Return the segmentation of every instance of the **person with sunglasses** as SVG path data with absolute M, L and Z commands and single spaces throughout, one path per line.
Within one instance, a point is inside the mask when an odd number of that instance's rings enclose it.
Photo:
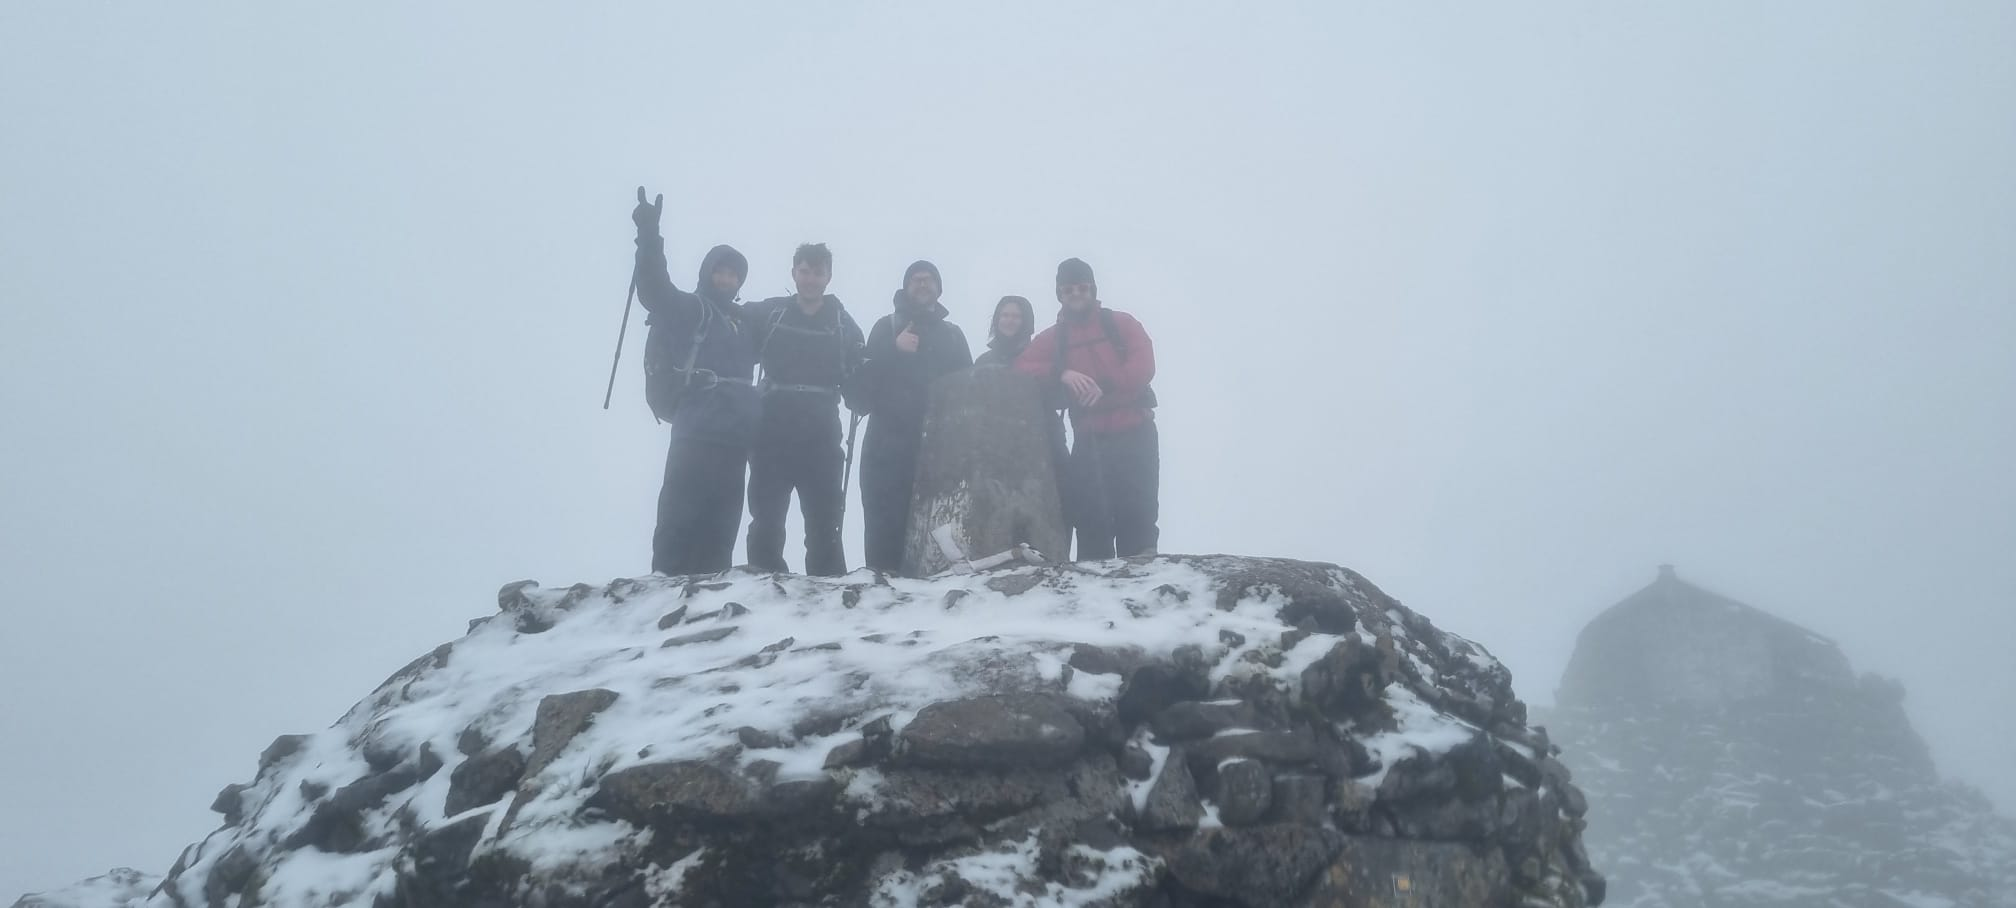
M 1061 487 L 1066 491 L 1067 517 L 1077 535 L 1077 559 L 1088 560 L 1155 554 L 1159 541 L 1159 439 L 1154 418 L 1155 398 L 1150 385 L 1155 373 L 1154 346 L 1142 325 L 1134 316 L 1103 307 L 1092 268 L 1079 258 L 1070 258 L 1058 265 L 1055 291 L 1061 307 L 1056 323 L 1036 335 L 1014 361 L 1016 371 L 1044 380 L 1070 411 L 1073 441 Z

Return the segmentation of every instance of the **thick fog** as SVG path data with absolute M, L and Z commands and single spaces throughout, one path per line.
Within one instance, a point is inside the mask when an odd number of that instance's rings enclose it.
M 127 865 L 159 874 L 219 820 L 204 808 L 276 735 L 323 728 L 385 676 L 493 609 L 496 588 L 520 577 L 560 586 L 644 573 L 666 437 L 642 403 L 638 310 L 610 411 L 600 409 L 629 271 L 636 185 L 666 194 L 664 233 L 682 287 L 711 244 L 734 243 L 753 263 L 745 299 L 787 293 L 790 250 L 804 240 L 833 246 L 836 292 L 864 324 L 885 311 L 907 262 L 936 261 L 954 317 L 978 347 L 998 296 L 1029 295 L 1047 320 L 1058 260 L 1088 259 L 1107 305 L 1139 315 L 1157 345 L 1165 551 L 1281 555 L 1338 562 L 1505 659 L 1524 698 L 1546 704 L 1584 621 L 1675 563 L 1686 578 L 1833 636 L 1859 668 L 1899 677 L 1940 768 L 2016 809 L 2016 661 L 2016 53 L 2016 6 L 2005 3 L 1560 4 L 1537 9 L 1126 4 L 896 5 L 173 4 L 25 2 L 0 5 L 0 569 L 7 583 L 0 641 L 0 901 Z

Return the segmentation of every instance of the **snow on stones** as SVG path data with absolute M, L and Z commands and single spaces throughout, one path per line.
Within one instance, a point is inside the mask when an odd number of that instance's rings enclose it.
M 253 779 L 218 796 L 226 825 L 187 851 L 148 905 L 202 906 L 372 902 L 586 905 L 631 898 L 665 904 L 1136 905 L 1215 898 L 1276 907 L 1319 897 L 1348 903 L 1390 883 L 1381 867 L 1404 867 L 1429 904 L 1484 893 L 1529 904 L 1579 908 L 1599 882 L 1578 845 L 1582 826 L 1559 792 L 1572 789 L 1497 661 L 1339 567 L 1277 559 L 1171 556 L 1080 565 L 1045 565 L 927 580 L 889 579 L 864 571 L 837 579 L 735 571 L 703 578 L 645 577 L 551 591 L 523 581 L 500 590 L 498 613 L 404 668 L 326 731 L 276 741 Z M 1452 840 L 1481 857 L 1439 877 Z

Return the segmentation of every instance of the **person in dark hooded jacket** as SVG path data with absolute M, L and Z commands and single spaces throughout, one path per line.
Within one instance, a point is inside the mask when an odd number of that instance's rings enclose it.
M 976 358 L 975 365 L 986 366 L 1011 366 L 1021 351 L 1027 347 L 1035 332 L 1035 320 L 1032 304 L 1025 297 L 1010 295 L 1000 298 L 990 321 L 988 349 Z
M 893 296 L 894 311 L 875 322 L 866 341 L 864 361 L 848 385 L 847 403 L 854 412 L 868 414 L 869 422 L 861 453 L 860 480 L 864 529 L 864 557 L 869 568 L 893 574 L 901 570 L 912 492 L 928 400 L 928 385 L 934 378 L 972 366 L 972 356 L 963 331 L 946 320 L 948 312 L 939 302 L 943 285 L 936 265 L 919 260 L 906 269 L 903 285 Z
M 718 572 L 730 568 L 741 517 L 748 454 L 760 416 L 761 399 L 753 382 L 757 351 L 736 296 L 748 272 L 747 260 L 734 248 L 720 244 L 705 254 L 693 293 L 678 289 L 670 279 L 659 228 L 663 197 L 647 204 L 642 187 L 633 217 L 637 228 L 635 276 L 638 298 L 647 311 L 646 396 L 656 417 L 672 426 L 653 539 L 652 570 L 668 575 Z
M 1018 357 L 1029 345 L 1034 337 L 1036 324 L 1032 304 L 1025 297 L 1010 295 L 1003 297 L 997 304 L 990 325 L 988 349 L 976 359 L 975 366 L 1011 368 Z M 1054 474 L 1062 489 L 1067 476 L 1069 453 L 1062 416 L 1053 408 L 1048 413 L 1046 428 Z M 1060 558 L 1068 554 L 1070 528 L 1067 520 L 1065 550 L 1054 554 Z
M 785 571 L 785 523 L 793 491 L 797 494 L 805 532 L 805 574 L 835 576 L 847 572 L 840 528 L 844 463 L 839 407 L 843 382 L 861 363 L 864 336 L 837 297 L 825 292 L 832 273 L 832 255 L 824 244 L 803 244 L 794 252 L 792 274 L 796 294 L 749 304 L 747 322 L 754 328 L 760 361 L 763 412 L 751 455 L 748 488 L 750 522 L 746 542 L 749 564 L 762 570 Z

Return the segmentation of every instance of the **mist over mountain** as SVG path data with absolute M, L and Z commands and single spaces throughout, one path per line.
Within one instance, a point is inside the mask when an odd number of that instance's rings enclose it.
M 1595 863 L 1610 877 L 1612 904 L 1645 908 L 1988 908 L 2016 904 L 2016 823 L 1998 814 L 1980 791 L 1942 777 L 1906 714 L 1907 693 L 1897 681 L 1855 671 L 1833 640 L 1683 579 L 1664 566 L 1653 583 L 1599 615 L 1583 630 L 1557 693 L 1557 705 L 1537 717 L 1564 748 L 1563 759 L 1591 800 L 1587 842 Z

